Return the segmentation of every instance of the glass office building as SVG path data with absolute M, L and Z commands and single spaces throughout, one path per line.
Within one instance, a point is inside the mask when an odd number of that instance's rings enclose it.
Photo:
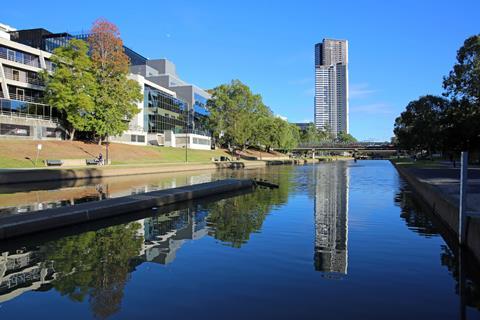
M 144 116 L 145 120 L 144 129 L 148 129 L 148 133 L 162 133 L 167 130 L 170 130 L 176 133 L 183 133 L 187 128 L 187 105 L 183 101 L 168 95 L 165 93 L 152 87 L 145 85 L 144 94 Z

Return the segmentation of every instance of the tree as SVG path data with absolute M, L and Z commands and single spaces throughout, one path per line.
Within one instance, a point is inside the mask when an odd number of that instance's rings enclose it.
M 223 143 L 229 145 L 235 145 L 243 149 L 258 137 L 255 133 L 256 128 L 255 123 L 259 118 L 271 116 L 271 112 L 268 107 L 264 105 L 261 96 L 257 94 L 253 94 L 249 87 L 238 80 L 234 80 L 229 84 L 223 84 L 211 90 L 212 97 L 207 104 L 210 111 L 209 126 L 215 136 Z
M 466 98 L 470 103 L 478 105 L 480 102 L 480 35 L 475 35 L 465 40 L 464 45 L 457 51 L 457 62 L 448 76 L 444 78 L 443 86 L 446 91 L 445 95 L 458 99 Z
M 269 152 L 274 145 L 277 133 L 277 129 L 275 119 L 271 116 L 263 116 L 258 118 L 255 122 L 255 126 L 256 130 L 254 132 L 254 142 L 260 146 L 264 146 L 266 151 Z
M 337 140 L 344 143 L 353 143 L 357 142 L 357 139 L 350 134 L 344 132 L 340 132 L 338 136 L 337 135 Z
M 75 39 L 71 39 L 65 47 L 59 47 L 54 50 L 51 60 L 56 67 L 51 76 L 45 71 L 41 74 L 46 83 L 45 98 L 45 102 L 51 106 L 56 108 L 63 113 L 64 125 L 71 141 L 73 140 L 76 130 L 86 130 L 90 124 L 90 115 L 93 111 L 95 106 L 94 99 L 98 91 L 98 87 L 92 69 L 92 64 L 88 54 L 89 47 L 87 43 L 81 40 Z
M 433 151 L 442 147 L 441 143 L 442 135 L 442 115 L 448 106 L 449 102 L 445 99 L 437 96 L 428 95 L 411 102 L 407 105 L 406 109 L 395 121 L 394 132 L 397 138 L 400 147 L 408 150 L 417 151 L 427 150 L 430 155 Z
M 141 89 L 137 82 L 127 78 L 129 63 L 128 57 L 124 52 L 123 42 L 121 40 L 118 28 L 114 24 L 102 19 L 100 19 L 94 22 L 88 41 L 90 45 L 93 64 L 95 74 L 98 85 L 98 91 L 95 97 L 95 108 L 90 120 L 90 130 L 94 132 L 100 144 L 104 138 L 105 139 L 112 135 L 118 135 L 128 129 L 128 123 L 139 111 L 136 103 L 141 101 L 143 97 L 141 93 Z
M 452 102 L 445 111 L 443 117 L 445 148 L 451 151 L 458 151 L 467 150 L 472 151 L 479 150 L 480 146 L 480 106 L 480 35 L 475 35 L 465 40 L 464 45 L 457 51 L 457 62 L 453 67 L 448 76 L 444 78 L 443 86 L 446 91 L 444 95 L 452 98 Z

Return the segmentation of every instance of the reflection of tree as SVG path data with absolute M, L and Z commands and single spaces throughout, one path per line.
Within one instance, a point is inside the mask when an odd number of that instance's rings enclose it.
M 207 205 L 206 208 L 209 212 L 207 223 L 210 229 L 209 234 L 215 238 L 237 248 L 248 241 L 251 233 L 259 231 L 267 215 L 271 210 L 273 205 L 280 205 L 286 203 L 288 198 L 289 190 L 292 189 L 291 171 L 278 175 L 277 179 L 279 185 L 279 189 L 258 189 L 252 193 L 236 197 L 215 202 Z
M 425 212 L 417 205 L 412 197 L 412 193 L 403 187 L 395 197 L 395 202 L 401 209 L 401 217 L 405 220 L 407 227 L 422 236 L 429 237 L 440 234 L 440 230 L 435 227 L 435 223 L 432 216 Z M 479 279 L 478 270 L 469 270 L 467 261 L 462 263 L 467 270 L 467 276 L 463 293 L 467 305 L 476 308 L 480 310 L 480 292 L 478 282 L 472 281 L 472 278 Z M 451 275 L 456 281 L 455 292 L 460 295 L 459 285 L 458 258 L 450 248 L 446 245 L 442 245 L 440 257 L 441 265 L 446 267 Z M 472 261 L 474 260 L 471 256 L 468 260 L 472 265 L 477 265 Z
M 408 228 L 423 236 L 429 237 L 431 236 L 438 235 L 439 233 L 432 220 L 428 215 L 421 211 L 419 207 L 415 204 L 411 196 L 411 193 L 404 189 L 401 189 L 399 193 L 397 193 L 394 200 L 397 205 L 401 207 L 401 212 L 400 217 L 405 220 Z
M 123 290 L 129 274 L 130 259 L 139 253 L 143 240 L 136 235 L 140 227 L 140 223 L 130 223 L 126 225 L 113 226 L 94 232 L 89 232 L 48 243 L 43 248 L 45 259 L 53 261 L 55 269 L 59 277 L 52 283 L 53 287 L 63 295 L 67 295 L 72 300 L 81 302 L 88 296 L 92 311 L 96 317 L 105 318 L 118 311 L 123 297 Z
M 456 281 L 455 290 L 457 294 L 460 294 L 459 281 L 459 270 L 458 259 L 452 251 L 448 246 L 442 245 L 441 262 L 442 266 L 446 267 L 451 275 Z M 467 278 L 465 282 L 464 292 L 464 296 L 466 299 L 465 303 L 469 306 L 473 307 L 480 310 L 480 291 L 478 285 L 471 280 Z M 464 265 L 468 263 L 465 260 Z

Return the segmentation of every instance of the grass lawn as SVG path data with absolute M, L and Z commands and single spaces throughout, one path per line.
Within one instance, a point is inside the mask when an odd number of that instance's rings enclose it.
M 0 168 L 33 168 L 37 150 L 37 144 L 42 143 L 42 148 L 38 158 L 37 167 L 44 167 L 43 160 L 50 159 L 90 159 L 95 158 L 101 153 L 106 156 L 105 146 L 77 141 L 38 141 L 16 140 L 0 140 Z M 109 149 L 109 157 L 114 165 L 169 163 L 181 163 L 185 162 L 185 149 L 153 146 L 136 146 L 124 144 L 111 143 Z M 211 157 L 229 156 L 224 150 L 197 150 L 187 149 L 188 163 L 206 163 L 211 162 Z

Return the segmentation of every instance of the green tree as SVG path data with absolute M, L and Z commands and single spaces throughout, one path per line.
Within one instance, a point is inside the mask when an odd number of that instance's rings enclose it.
M 274 119 L 276 131 L 276 137 L 275 146 L 283 150 L 289 150 L 297 146 L 300 140 L 300 133 L 298 127 L 278 117 Z
M 344 132 L 340 132 L 338 136 L 337 135 L 337 140 L 341 142 L 348 143 L 353 143 L 357 142 L 357 139 L 350 134 Z
M 264 147 L 267 152 L 271 150 L 271 149 L 275 144 L 277 132 L 277 128 L 275 120 L 273 116 L 263 116 L 258 118 L 255 122 L 254 141 L 259 145 Z
M 127 78 L 129 67 L 129 60 L 124 51 L 123 43 L 120 37 L 118 29 L 115 25 L 105 20 L 97 20 L 93 26 L 88 41 L 90 43 L 91 53 L 95 75 L 98 85 L 98 91 L 95 97 L 95 108 L 90 118 L 90 129 L 98 138 L 99 143 L 113 135 L 119 135 L 128 129 L 128 125 L 130 121 L 139 111 L 137 105 L 143 98 L 139 84 L 133 80 Z
M 443 116 L 444 138 L 444 149 L 451 151 L 460 151 L 464 150 L 477 151 L 480 149 L 480 109 L 480 35 L 476 35 L 466 39 L 463 45 L 457 52 L 457 62 L 453 67 L 448 76 L 444 78 L 443 86 L 446 91 L 444 95 L 452 98 L 452 102 L 445 111 Z
M 76 132 L 86 130 L 90 125 L 90 116 L 94 109 L 95 104 L 94 99 L 97 94 L 98 88 L 96 80 L 92 71 L 92 64 L 88 54 L 89 47 L 87 43 L 81 40 L 75 39 L 71 39 L 65 47 L 59 47 L 54 50 L 51 60 L 56 67 L 51 76 L 45 71 L 41 74 L 46 83 L 45 98 L 45 102 L 51 106 L 57 108 L 63 115 L 64 126 L 71 140 L 73 140 Z
M 426 95 L 417 100 L 411 102 L 407 105 L 406 109 L 395 121 L 394 132 L 397 138 L 400 147 L 412 151 L 421 151 L 426 150 L 430 154 L 435 150 L 442 148 L 441 141 L 443 139 L 442 132 L 442 116 L 449 104 L 448 100 L 438 96 Z
M 480 101 L 480 35 L 476 35 L 466 39 L 463 46 L 457 51 L 457 62 L 453 67 L 448 76 L 444 78 L 443 86 L 446 91 L 446 95 L 458 99 L 466 98 L 470 103 L 479 105 Z
M 237 146 L 243 149 L 259 136 L 255 134 L 257 129 L 255 125 L 258 118 L 271 116 L 271 112 L 267 106 L 265 106 L 259 94 L 253 94 L 249 87 L 238 80 L 234 80 L 229 84 L 223 84 L 211 90 L 212 97 L 208 102 L 208 107 L 210 111 L 209 126 L 215 136 L 224 144 Z

